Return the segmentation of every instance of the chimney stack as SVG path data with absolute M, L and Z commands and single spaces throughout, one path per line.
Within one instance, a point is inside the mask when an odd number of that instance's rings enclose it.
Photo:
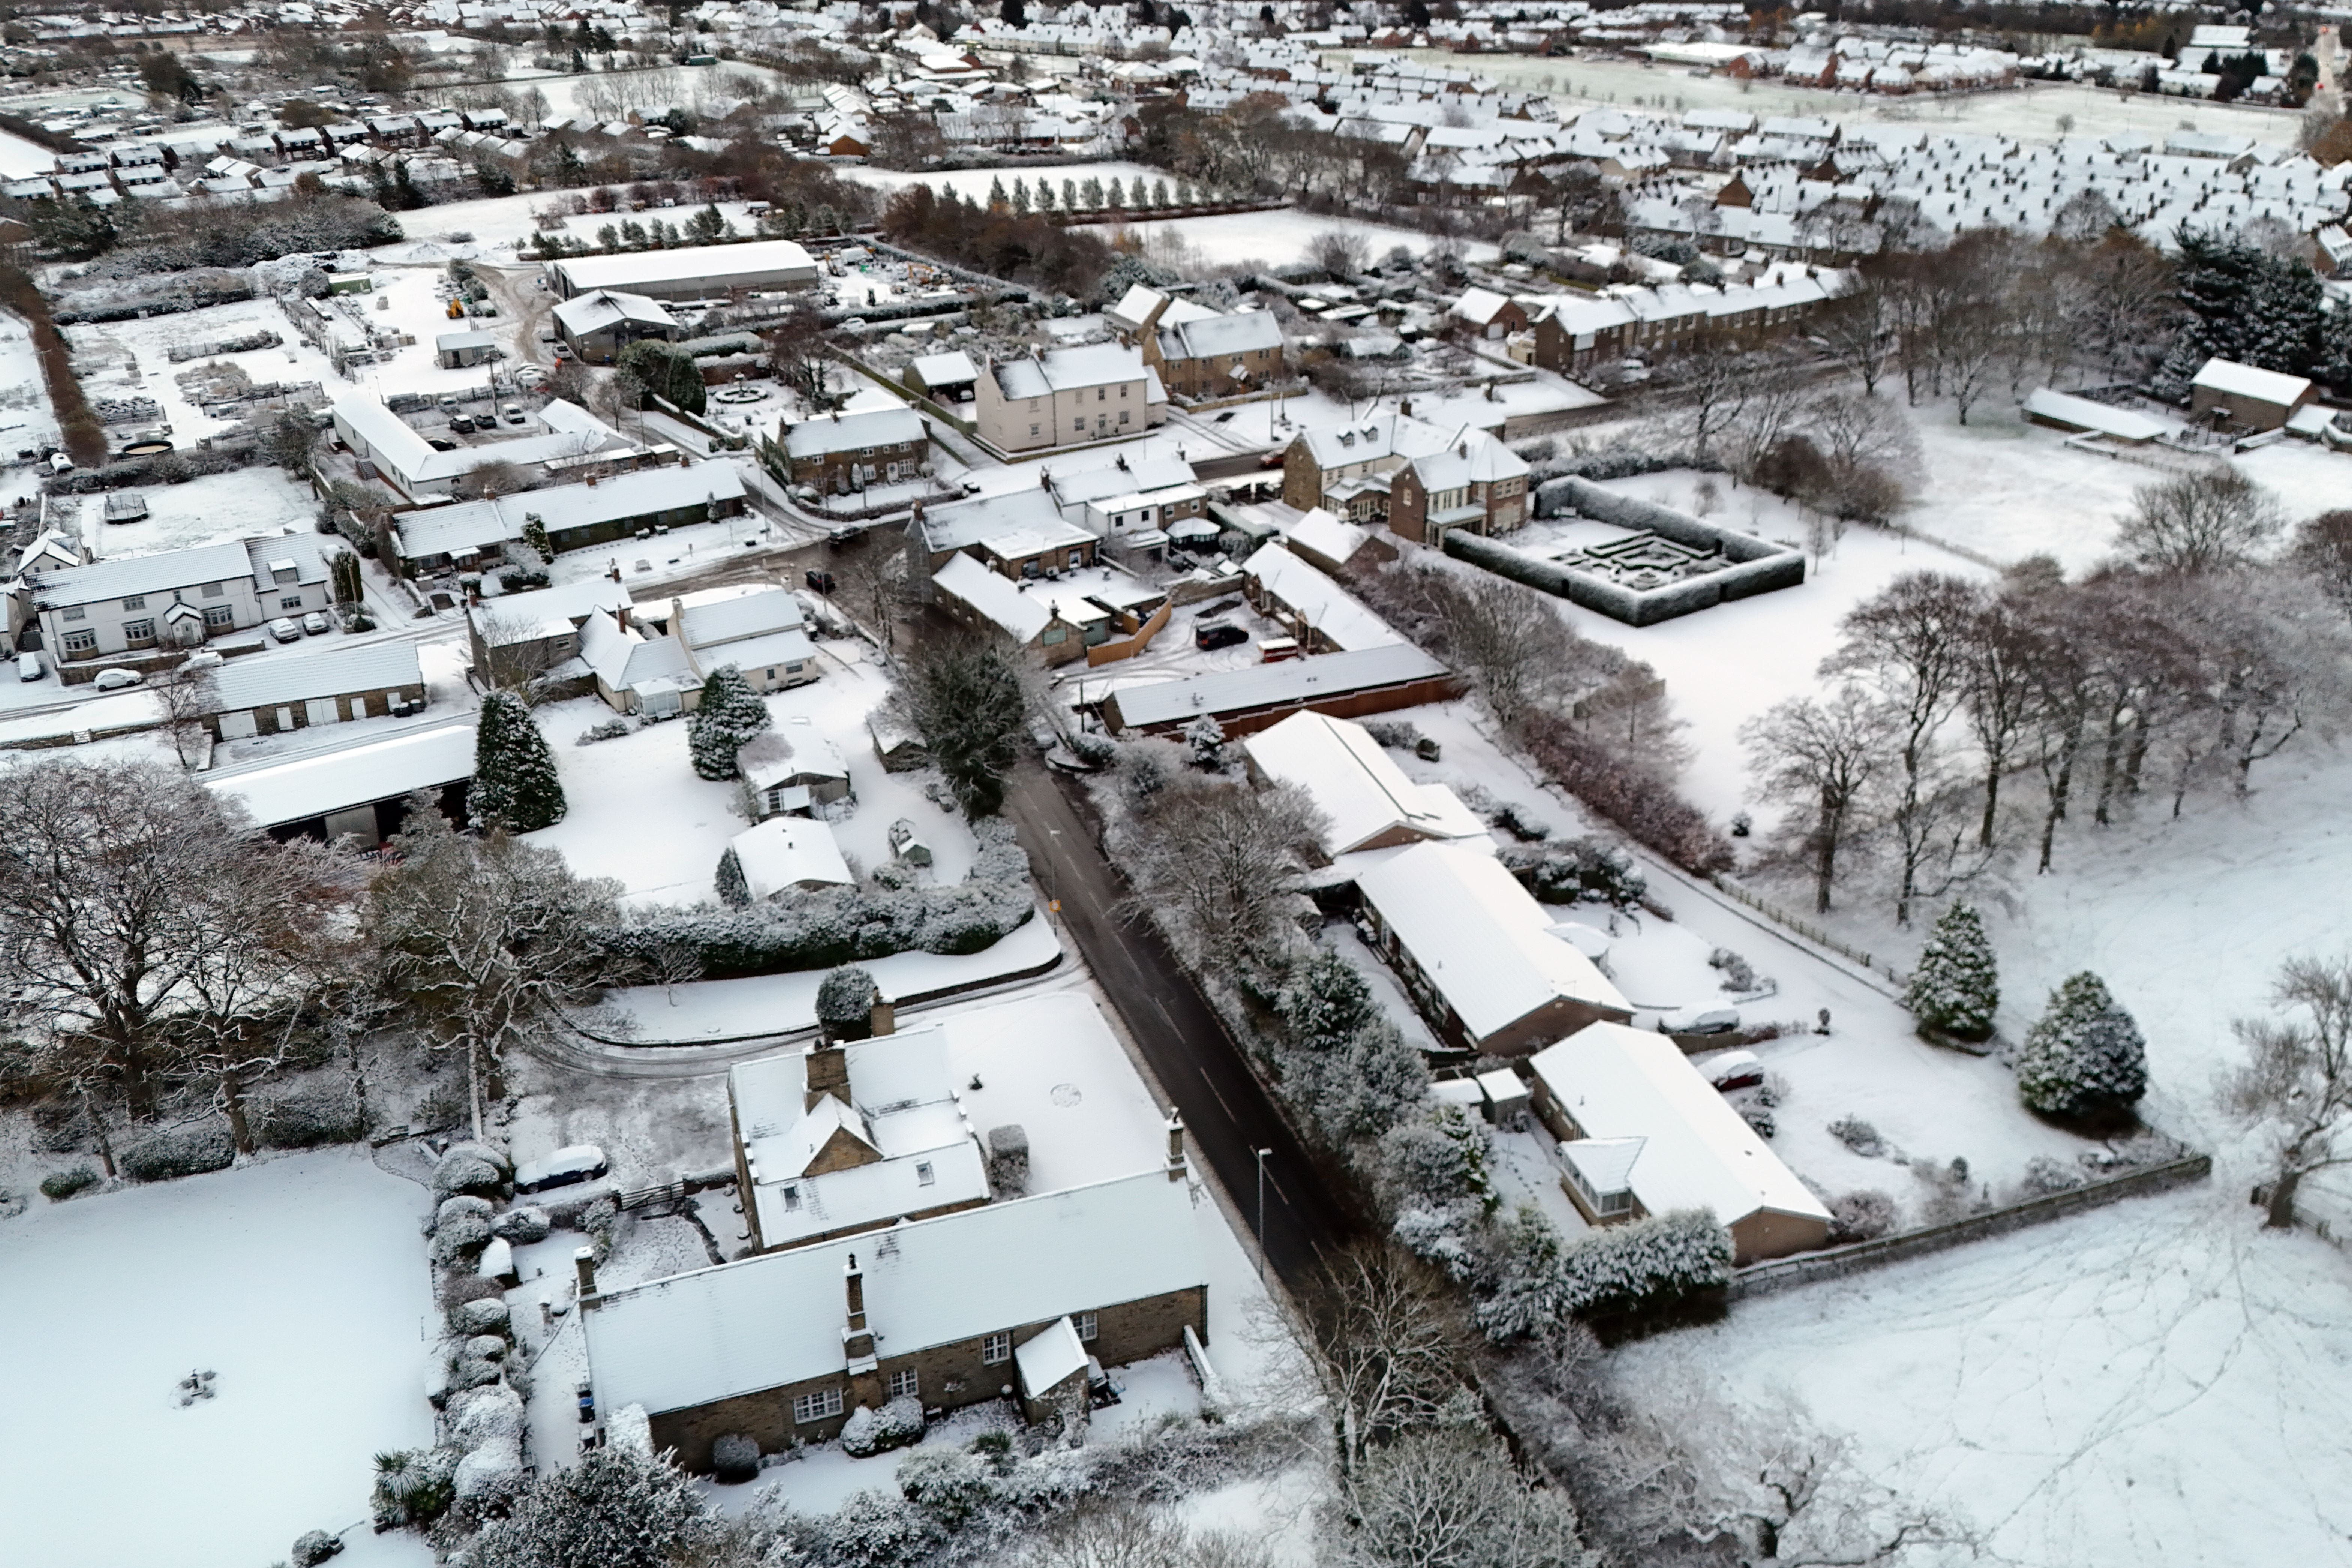
M 1185 1179 L 1186 1166 L 1183 1141 L 1184 1129 L 1180 1111 L 1171 1109 L 1166 1126 L 1168 1137 L 1168 1156 L 1167 1175 L 1170 1182 L 1180 1182 Z
M 846 1105 L 850 1102 L 845 1051 L 839 1041 L 821 1038 L 808 1049 L 804 1066 L 805 1084 L 804 1111 L 814 1110 L 821 1100 L 830 1094 Z
M 864 1331 L 867 1326 L 863 1290 L 863 1277 L 855 1254 L 849 1254 L 845 1268 L 845 1274 L 847 1324 L 853 1331 Z
M 583 1246 L 574 1249 L 574 1259 L 578 1298 L 584 1302 L 596 1294 L 595 1262 L 593 1247 Z
M 895 1033 L 895 1005 L 877 989 L 869 1010 L 869 1025 L 872 1037 L 884 1037 Z

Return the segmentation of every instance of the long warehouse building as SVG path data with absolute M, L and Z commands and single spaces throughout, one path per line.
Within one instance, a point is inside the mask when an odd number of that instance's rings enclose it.
M 664 300 L 719 299 L 737 292 L 769 293 L 814 287 L 819 276 L 816 261 L 803 247 L 791 240 L 771 240 L 598 256 L 570 257 L 548 263 L 546 270 L 557 295 L 567 300 L 593 289 L 614 290 Z

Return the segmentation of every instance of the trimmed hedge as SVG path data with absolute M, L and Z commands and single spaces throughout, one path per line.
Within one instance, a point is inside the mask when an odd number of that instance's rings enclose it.
M 255 1120 L 255 1135 L 262 1145 L 278 1149 L 306 1149 L 356 1141 L 365 1135 L 365 1122 L 360 1103 L 345 1084 L 309 1086 L 261 1103 Z
M 122 1149 L 119 1163 L 125 1175 L 141 1182 L 160 1181 L 225 1169 L 233 1163 L 236 1151 L 226 1125 L 213 1122 L 161 1131 Z
M 1645 626 L 1748 596 L 1801 584 L 1805 573 L 1803 554 L 1632 498 L 1618 496 L 1578 477 L 1568 476 L 1538 487 L 1538 515 L 1555 515 L 1562 498 L 1570 499 L 1580 512 L 1625 527 L 1646 530 L 1695 548 L 1721 552 L 1738 564 L 1648 590 L 1633 590 L 1600 575 L 1535 556 L 1489 538 L 1457 530 L 1444 535 L 1444 552 L 1629 625 Z

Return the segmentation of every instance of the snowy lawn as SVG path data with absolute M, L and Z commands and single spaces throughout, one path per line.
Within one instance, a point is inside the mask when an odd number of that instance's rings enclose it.
M 1855 1436 L 1859 1466 L 1872 1478 L 1983 1531 L 1982 1561 L 2095 1568 L 2240 1568 L 2252 1563 L 2352 1563 L 2352 1497 L 2341 1485 L 2352 1455 L 2341 1413 L 2352 1397 L 2352 1363 L 2342 1335 L 2352 1262 L 2314 1237 L 2260 1234 L 2240 1183 L 2220 1176 L 2210 1184 L 2112 1207 L 1904 1265 L 1741 1303 L 1720 1326 L 1657 1339 L 1620 1352 L 1619 1369 L 1631 1386 L 1683 1371 L 1721 1377 L 1736 1396 L 1793 1389 L 1826 1426 Z
M 368 1563 L 424 1564 L 430 1555 L 412 1536 L 372 1541 L 366 1524 L 373 1452 L 430 1442 L 433 1422 L 420 1388 L 425 1352 L 419 1327 L 434 1312 L 416 1230 L 428 1206 L 423 1188 L 376 1169 L 360 1149 L 279 1158 L 205 1176 L 36 1206 L 0 1229 L 0 1373 L 18 1417 L 0 1425 L 0 1507 L 10 1561 L 112 1568 L 243 1568 L 277 1560 L 303 1531 L 354 1527 Z M 215 1397 L 181 1408 L 173 1385 L 196 1367 L 217 1373 Z
M 83 530 L 96 556 L 106 558 L 140 555 L 277 533 L 289 529 L 299 533 L 314 532 L 319 504 L 307 487 L 298 485 L 277 467 L 254 466 L 220 474 L 201 476 L 182 483 L 142 486 L 137 491 L 146 501 L 150 515 L 138 522 L 104 522 L 104 496 L 82 497 Z

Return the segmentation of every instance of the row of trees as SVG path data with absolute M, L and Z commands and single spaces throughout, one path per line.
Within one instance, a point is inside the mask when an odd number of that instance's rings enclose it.
M 1110 246 L 1087 229 L 1064 227 L 1041 216 L 1017 214 L 1009 207 L 984 206 L 971 197 L 940 196 L 926 185 L 915 184 L 895 194 L 882 216 L 883 234 L 891 241 L 992 276 L 1076 296 L 1089 295 L 1114 261 Z
M 2352 518 L 2334 512 L 2305 525 L 2294 550 L 2275 565 L 2251 557 L 2280 527 L 2275 503 L 2235 472 L 2223 469 L 2145 487 L 2119 537 L 2131 557 L 2071 583 L 2045 558 L 2027 562 L 1990 586 L 1933 572 L 1908 574 L 1850 613 L 1822 676 L 1836 684 L 1825 697 L 1785 700 L 1742 729 L 1766 796 L 1789 806 L 1783 847 L 1809 868 L 1817 911 L 1830 909 L 1850 850 L 1867 847 L 1885 862 L 1897 923 L 1907 923 L 1918 901 L 1949 892 L 2019 841 L 2032 847 L 2037 871 L 2051 869 L 2059 824 L 2081 813 L 2107 828 L 2155 796 L 2176 816 L 2201 787 L 2247 794 L 2254 768 L 2308 731 L 2328 729 L 2352 692 L 2352 635 L 2343 606 L 2352 603 Z M 2021 776 L 2031 804 L 2012 804 Z

